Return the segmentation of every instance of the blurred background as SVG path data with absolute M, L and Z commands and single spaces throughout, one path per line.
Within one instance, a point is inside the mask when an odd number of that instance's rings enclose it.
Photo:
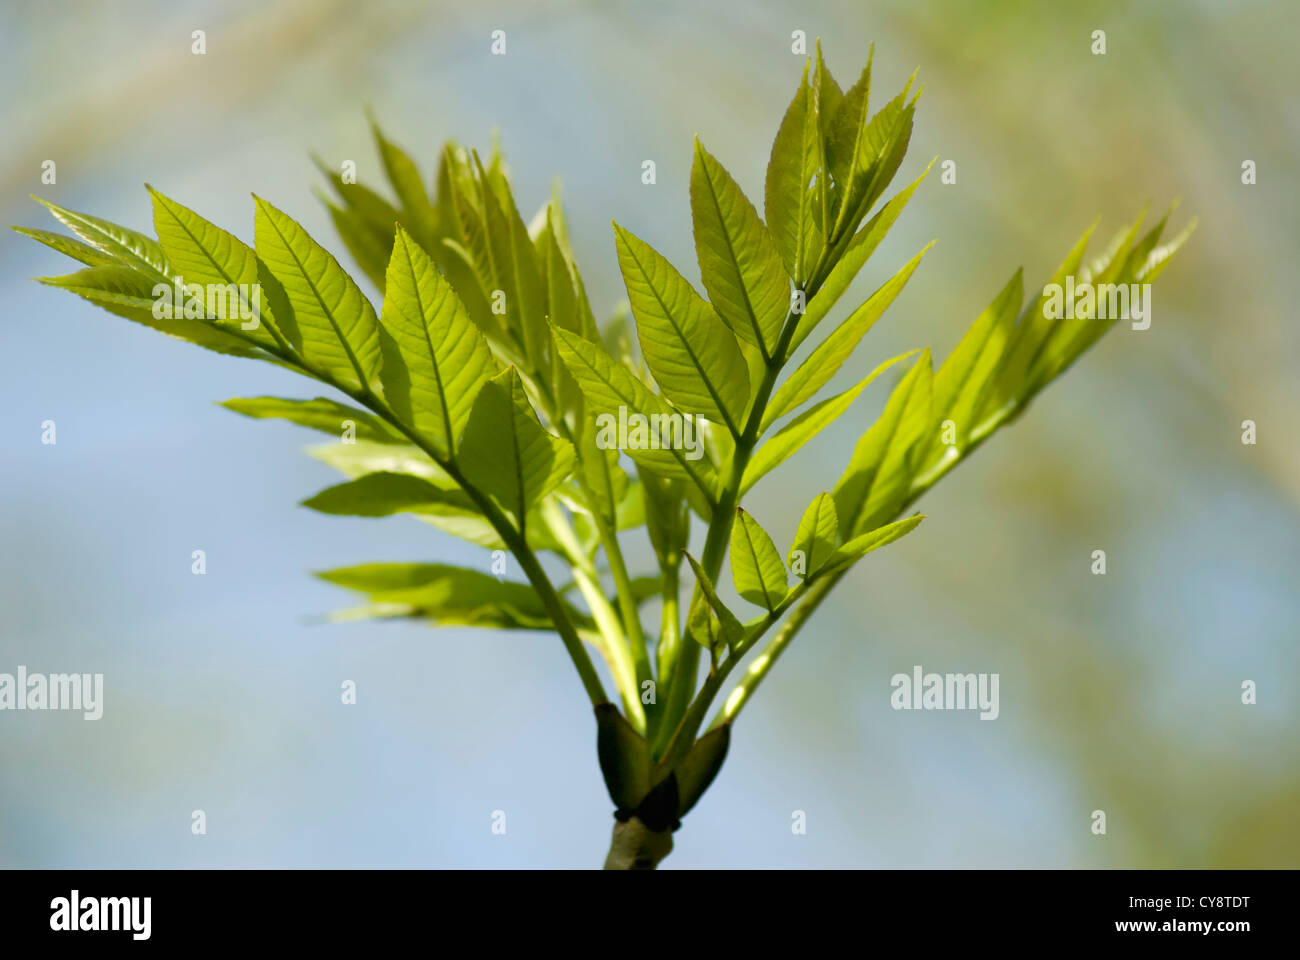
M 301 220 L 327 247 L 343 250 L 318 200 L 309 152 L 356 163 L 363 183 L 380 180 L 364 107 L 431 172 L 444 138 L 484 148 L 499 127 L 525 219 L 562 178 L 575 248 L 599 316 L 623 298 L 608 220 L 618 218 L 696 279 L 687 188 L 695 132 L 757 201 L 771 140 L 800 76 L 791 31 L 822 38 L 830 67 L 847 86 L 876 44 L 873 103 L 882 104 L 918 66 L 925 90 L 900 186 L 937 156 L 957 162 L 955 185 L 932 173 L 833 318 L 838 319 L 931 238 L 941 242 L 834 383 L 847 386 L 884 357 L 928 343 L 940 359 L 1019 265 L 1033 289 L 1097 215 L 1103 242 L 1149 200 L 1156 215 L 1181 196 L 1173 228 L 1198 215 L 1199 231 L 1157 284 L 1150 330 L 1116 329 L 1029 410 L 919 504 L 931 517 L 914 535 L 859 565 L 783 658 L 739 720 L 723 774 L 686 822 L 664 867 L 1300 867 L 1300 599 L 1300 326 L 1297 322 L 1300 10 L 1293 2 L 696 2 L 627 3 L 73 2 L 15 2 L 0 11 L 3 223 L 57 229 L 29 194 L 151 231 L 146 181 L 251 241 L 253 190 Z M 372 560 L 427 560 L 486 566 L 485 554 L 410 518 L 337 520 L 294 505 L 339 477 L 300 451 L 321 438 L 285 423 L 248 421 L 214 405 L 231 396 L 316 396 L 309 382 L 172 341 L 29 279 L 74 269 L 54 252 L 6 230 L 0 241 L 0 354 L 6 365 L 0 432 L 0 672 L 103 672 L 105 716 L 93 723 L 74 713 L 0 713 L 0 867 L 592 867 L 602 862 L 613 818 L 594 758 L 594 725 L 569 662 L 555 637 L 388 624 L 313 625 L 310 618 L 354 601 L 308 572 Z M 892 384 L 881 381 L 834 427 L 756 489 L 746 505 L 784 546 L 809 498 L 832 485 Z M 1000 673 L 1001 716 L 891 710 L 889 678 L 919 663 L 927 671 Z M 1108 575 L 1089 573 L 1094 549 L 1107 551 Z M 488 54 L 495 29 L 507 31 L 507 55 Z M 41 445 L 41 421 L 57 422 L 57 446 Z M 191 810 L 206 812 L 207 836 L 190 834 Z M 656 160 L 658 184 L 640 183 L 642 160 Z M 1258 445 L 1241 444 L 1242 420 L 1257 422 Z M 356 681 L 357 705 L 340 704 L 342 681 Z M 191 575 L 194 549 L 207 551 L 207 575 Z M 1106 30 L 1107 55 L 1090 53 L 1094 29 Z M 1242 681 L 1258 684 L 1258 704 L 1241 704 Z M 57 185 L 39 181 L 45 159 L 57 161 Z M 1089 831 L 1095 809 L 1108 815 L 1104 838 Z M 1257 163 L 1258 184 L 1240 183 L 1245 159 Z M 792 812 L 806 812 L 807 835 L 791 834 Z M 206 30 L 206 55 L 189 52 L 196 29 Z M 504 837 L 489 830 L 495 810 L 508 816 Z

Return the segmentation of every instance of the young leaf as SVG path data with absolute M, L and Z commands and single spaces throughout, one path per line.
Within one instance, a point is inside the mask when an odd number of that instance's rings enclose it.
M 759 349 L 765 359 L 773 356 L 791 300 L 789 279 L 770 235 L 740 187 L 718 161 L 703 148 L 697 138 L 690 182 L 691 205 L 696 249 L 703 283 L 715 310 L 737 336 Z
M 88 244 L 109 255 L 125 266 L 144 274 L 155 282 L 165 280 L 171 275 L 166 257 L 157 241 L 137 232 L 102 219 L 68 209 L 39 198 L 33 198 L 49 209 L 55 217 Z
M 317 244 L 295 220 L 256 196 L 255 243 L 258 256 L 282 290 L 267 290 L 274 310 L 288 329 L 295 329 L 301 340 L 300 351 L 309 365 L 323 370 L 350 387 L 368 388 L 379 372 L 381 357 L 377 320 L 373 308 L 353 280 L 329 252 Z
M 643 478 L 641 493 L 648 536 L 662 572 L 674 572 L 680 567 L 683 550 L 689 538 L 689 510 L 683 501 L 684 480 L 676 479 L 665 479 L 648 472 Z
M 822 401 L 810 408 L 790 422 L 757 450 L 747 466 L 741 484 L 741 495 L 745 493 L 765 475 L 795 453 L 814 436 L 844 413 L 866 386 L 889 367 L 919 352 L 911 351 L 881 363 L 859 383 L 840 394 Z
M 840 204 L 835 225 L 828 238 L 828 244 L 833 250 L 838 248 L 838 241 L 853 231 L 897 170 L 910 138 L 914 105 L 903 106 L 911 83 L 910 79 L 906 88 L 875 115 L 870 122 L 858 128 L 859 136 L 843 177 L 837 177 L 836 182 L 841 185 Z M 850 94 L 846 94 L 841 113 L 855 106 Z M 862 104 L 865 117 L 865 93 Z
M 325 398 L 302 400 L 264 396 L 251 398 L 233 398 L 220 404 L 228 409 L 251 418 L 275 418 L 287 420 L 296 424 L 341 437 L 351 423 L 355 439 L 390 445 L 407 445 L 410 441 L 397 433 L 376 416 L 366 411 Z
M 840 523 L 835 501 L 829 493 L 821 493 L 811 502 L 800 521 L 788 558 L 790 568 L 803 579 L 807 580 L 817 574 L 823 565 L 830 559 L 836 548 Z
M 353 210 L 339 206 L 317 190 L 317 195 L 325 205 L 338 232 L 349 252 L 362 270 L 382 293 L 385 287 L 385 277 L 386 267 L 391 255 L 392 237 L 383 238 L 367 227 L 360 216 Z
M 827 117 L 829 122 L 826 150 L 828 165 L 832 180 L 843 205 L 843 199 L 855 172 L 860 178 L 863 166 L 875 158 L 860 146 L 869 120 L 869 91 L 874 48 L 869 53 L 868 60 L 858 79 L 845 93 L 835 112 Z
M 453 457 L 478 392 L 497 366 L 478 328 L 472 323 L 449 283 L 440 274 L 430 258 L 403 228 L 398 229 L 388 270 L 386 293 L 382 311 L 384 362 L 382 379 L 386 398 L 399 418 L 427 437 L 441 456 Z
M 274 362 L 279 361 L 239 334 L 220 329 L 204 319 L 187 318 L 182 315 L 155 317 L 154 279 L 130 267 L 117 263 L 113 265 L 89 267 L 71 274 L 58 277 L 38 278 L 41 283 L 67 290 L 113 313 L 163 333 L 219 353 Z M 162 279 L 156 283 L 170 286 L 170 280 Z
M 884 238 L 917 188 L 933 166 L 933 161 L 919 177 L 895 196 L 856 234 L 843 255 L 837 261 L 827 277 L 809 301 L 792 338 L 788 354 L 792 354 L 814 330 L 835 305 Z
M 593 419 L 587 417 L 581 426 L 580 482 L 590 510 L 612 530 L 617 526 L 618 508 L 623 500 L 629 484 L 627 474 L 618 466 L 619 450 L 612 446 L 602 448 L 597 442 L 598 433 Z
M 768 227 L 786 268 L 796 285 L 801 286 L 807 281 L 821 251 L 822 239 L 813 210 L 816 199 L 814 184 L 821 169 L 821 135 L 806 63 L 799 87 L 785 114 L 773 144 L 766 174 L 764 208 Z
M 833 492 L 839 520 L 840 539 L 847 540 L 895 515 L 907 499 L 919 459 L 917 452 L 928 452 L 932 425 L 932 373 L 928 347 L 913 367 L 894 389 L 880 418 L 863 435 L 856 446 L 849 463 Z
M 827 575 L 849 566 L 868 553 L 895 541 L 909 533 L 924 519 L 926 515 L 917 514 L 877 528 L 852 539 L 836 550 L 822 569 L 817 572 L 819 576 Z
M 236 237 L 183 206 L 146 185 L 153 200 L 155 229 L 174 276 L 183 280 L 186 285 L 197 284 L 226 291 L 225 306 L 229 310 L 237 306 L 230 301 L 237 298 L 238 316 L 212 319 L 219 326 L 237 326 L 248 331 L 251 338 L 271 349 L 287 345 L 270 308 L 262 296 L 257 255 Z M 299 340 L 295 330 L 288 339 Z
M 732 528 L 729 553 L 734 585 L 739 595 L 750 602 L 772 611 L 786 595 L 789 588 L 786 569 L 771 538 L 756 520 L 741 508 L 737 508 L 737 518 Z
M 543 430 L 529 402 L 517 372 L 512 366 L 484 384 L 474 403 L 458 457 L 462 471 L 469 481 L 496 499 L 513 517 L 522 531 L 529 510 L 566 478 L 573 469 L 574 453 L 572 444 Z
M 387 263 L 394 234 L 394 225 L 403 219 L 403 214 L 384 198 L 363 184 L 354 182 L 345 182 L 340 173 L 328 165 L 318 156 L 313 155 L 313 160 L 318 169 L 330 182 L 340 200 L 345 204 L 346 208 L 373 237 L 385 244 L 383 264 Z
M 813 212 L 821 239 L 824 243 L 833 225 L 834 209 L 833 185 L 827 150 L 833 119 L 839 111 L 843 98 L 841 89 L 826 66 L 818 39 L 812 79 L 812 94 L 811 101 L 817 125 L 818 173 L 814 187 L 815 197 Z
M 1030 385 L 1028 375 L 1033 363 L 1046 343 L 1060 327 L 1061 321 L 1048 318 L 1044 309 L 1047 298 L 1046 287 L 1025 308 L 1010 335 L 997 367 L 987 385 L 976 420 L 980 422 L 1006 408 L 1020 404 L 1027 399 Z M 1095 228 L 1095 223 L 1080 238 L 1053 275 L 1048 284 L 1063 285 L 1067 276 L 1078 274 L 1088 241 Z
M 387 177 L 399 200 L 407 227 L 426 249 L 432 245 L 435 229 L 434 211 L 421 176 L 415 164 L 403 150 L 386 138 L 372 116 L 371 127 Z
M 1018 270 L 990 304 L 980 315 L 936 374 L 934 385 L 934 406 L 936 417 L 953 421 L 956 433 L 954 446 L 959 453 L 964 449 L 972 432 L 977 426 L 976 415 L 988 381 L 1002 357 L 1023 298 L 1022 271 Z M 942 454 L 948 447 L 936 452 Z
M 476 512 L 470 499 L 461 491 L 442 489 L 421 478 L 402 473 L 377 472 L 330 487 L 303 501 L 301 505 L 325 514 L 367 517 L 381 517 L 401 513 L 430 513 L 435 514 Z
M 642 240 L 615 224 L 619 261 L 636 322 L 640 344 L 650 370 L 665 395 L 680 409 L 724 423 L 737 437 L 740 432 L 740 419 L 749 401 L 748 371 L 733 334 L 705 301 L 667 261 Z
M 618 422 L 621 407 L 628 417 L 634 413 L 649 417 L 670 415 L 670 409 L 623 365 L 615 362 L 601 346 L 562 329 L 553 328 L 561 359 L 580 386 L 593 415 L 605 415 Z M 627 451 L 635 461 L 662 474 L 689 479 L 710 499 L 715 496 L 716 474 L 706 459 L 693 460 L 686 458 L 688 452 L 671 446 L 667 449 L 632 449 Z
M 535 370 L 541 368 L 545 327 L 542 279 L 535 248 L 500 172 L 498 185 L 494 187 L 476 154 L 474 160 L 478 171 L 479 203 L 482 211 L 488 272 L 495 290 L 504 293 L 507 325 L 524 360 Z
M 764 413 L 761 428 L 766 429 L 772 423 L 810 398 L 832 378 L 860 341 L 902 290 L 932 244 L 922 250 L 837 327 L 786 380 L 776 392 Z
M 409 605 L 412 616 L 421 616 L 441 625 L 464 625 L 543 630 L 553 629 L 553 624 L 539 597 L 529 584 L 500 580 L 486 573 L 440 564 L 390 563 L 364 565 L 319 572 L 317 576 L 333 584 L 367 594 L 374 602 Z
M 711 579 L 690 553 L 684 551 L 685 556 L 691 566 L 708 606 L 716 616 L 721 626 L 721 638 L 729 648 L 743 637 L 744 629 L 737 617 L 725 605 L 718 596 Z
M 100 266 L 117 265 L 120 263 L 115 258 L 90 245 L 58 233 L 42 230 L 15 226 L 10 229 L 29 237 L 88 266 Z
M 308 447 L 306 453 L 352 479 L 376 472 L 402 473 L 426 479 L 447 490 L 456 488 L 456 482 L 423 451 L 412 445 L 382 444 L 359 438 L 355 442 L 324 444 Z

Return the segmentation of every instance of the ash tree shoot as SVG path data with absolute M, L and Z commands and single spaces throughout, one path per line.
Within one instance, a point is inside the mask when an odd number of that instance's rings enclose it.
M 1051 320 L 1041 294 L 1025 303 L 1020 272 L 1010 278 L 935 372 L 928 349 L 860 365 L 854 350 L 918 269 L 924 248 L 837 323 L 828 317 L 929 171 L 885 198 L 908 146 L 917 102 L 911 83 L 874 113 L 868 110 L 871 62 L 847 91 L 836 84 L 818 50 L 806 67 L 773 142 L 763 195 L 765 219 L 705 143 L 695 142 L 689 199 L 704 295 L 629 224 L 615 223 L 613 241 L 632 313 L 599 326 L 572 253 L 558 196 L 524 222 L 498 148 L 484 160 L 453 142 L 443 147 L 431 191 L 409 155 L 373 129 L 394 201 L 318 163 L 335 192 L 324 201 L 350 255 L 384 295 L 377 311 L 345 269 L 288 214 L 257 196 L 252 247 L 151 187 L 156 238 L 46 203 L 75 236 L 18 228 L 84 266 L 72 274 L 42 279 L 136 322 L 217 352 L 285 366 L 324 385 L 341 399 L 238 398 L 224 405 L 245 416 L 282 418 L 339 438 L 312 452 L 347 478 L 304 502 L 322 513 L 375 517 L 406 512 L 485 549 L 481 570 L 434 563 L 366 564 L 318 574 L 367 600 L 346 615 L 554 633 L 569 657 L 596 718 L 598 760 L 616 812 L 607 868 L 652 868 L 671 851 L 673 832 L 720 772 L 734 722 L 764 678 L 819 605 L 863 556 L 908 534 L 922 522 L 912 504 L 1027 405 L 1115 323 L 1087 311 Z M 833 487 L 811 480 L 793 543 L 779 545 L 741 503 L 748 491 L 848 409 L 873 378 L 903 371 L 878 418 L 861 436 Z M 1085 231 L 1049 283 L 1143 284 L 1154 281 L 1195 225 L 1161 246 L 1165 219 L 1143 234 L 1141 217 L 1085 266 Z M 623 538 L 649 539 L 656 568 L 633 573 L 624 560 Z M 822 388 L 850 361 L 862 376 L 848 390 L 826 397 Z M 716 588 L 729 575 L 744 607 L 732 609 Z M 658 600 L 657 632 L 641 619 L 642 606 Z M 541 561 L 557 557 L 569 579 L 553 580 Z M 606 663 L 612 699 L 593 664 L 593 653 Z

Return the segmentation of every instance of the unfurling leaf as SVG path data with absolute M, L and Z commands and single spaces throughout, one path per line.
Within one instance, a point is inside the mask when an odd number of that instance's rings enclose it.
M 885 525 L 855 537 L 836 549 L 824 566 L 816 572 L 818 576 L 823 576 L 846 568 L 868 553 L 895 541 L 909 533 L 924 519 L 924 515 L 919 514 Z
M 469 481 L 494 498 L 513 518 L 522 531 L 529 510 L 567 477 L 573 469 L 574 453 L 571 443 L 544 431 L 529 403 L 517 371 L 513 367 L 503 371 L 484 385 L 475 401 L 458 457 L 461 470 Z
M 304 501 L 302 505 L 322 513 L 338 515 L 372 517 L 389 516 L 398 513 L 462 514 L 476 512 L 473 504 L 464 492 L 442 489 L 425 479 L 401 473 L 376 472 L 326 489 Z
M 729 554 L 734 584 L 741 597 L 772 612 L 785 597 L 789 588 L 786 569 L 770 536 L 747 512 L 738 507 L 736 520 L 732 529 Z
M 404 230 L 399 229 L 393 248 L 382 315 L 384 354 L 383 382 L 386 400 L 403 422 L 412 423 L 443 457 L 452 457 L 480 388 L 497 367 L 481 334 L 469 318 L 450 284 L 442 278 L 432 260 Z
M 406 445 L 410 442 L 372 413 L 325 398 L 302 400 L 265 396 L 250 398 L 233 398 L 220 404 L 237 413 L 256 419 L 277 418 L 339 437 L 344 435 L 352 424 L 352 437 L 359 440 L 392 445 Z
M 663 392 L 679 409 L 726 424 L 733 434 L 740 435 L 740 420 L 749 401 L 748 370 L 732 332 L 673 266 L 646 243 L 615 224 L 619 262 L 637 325 L 638 337 L 647 365 Z
M 691 202 L 696 248 L 703 282 L 715 310 L 737 336 L 761 351 L 764 359 L 774 355 L 791 299 L 790 282 L 771 237 L 755 209 L 733 178 L 697 141 L 690 183 Z
M 295 329 L 301 339 L 298 346 L 308 366 L 328 374 L 349 387 L 365 389 L 377 380 L 381 359 L 378 322 L 372 306 L 352 279 L 324 248 L 317 244 L 297 222 L 259 197 L 256 201 L 255 232 L 257 255 L 268 269 L 261 278 L 266 288 L 267 272 L 280 288 L 263 289 L 273 310 L 287 329 Z
M 829 493 L 821 493 L 811 502 L 800 521 L 788 558 L 790 567 L 802 579 L 807 580 L 816 575 L 830 559 L 836 548 L 840 523 L 837 513 L 836 502 Z

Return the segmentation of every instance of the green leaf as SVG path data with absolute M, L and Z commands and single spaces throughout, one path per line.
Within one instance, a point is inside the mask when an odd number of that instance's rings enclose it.
M 553 328 L 561 358 L 579 385 L 594 416 L 605 415 L 618 419 L 620 407 L 624 408 L 629 416 L 634 413 L 649 417 L 670 415 L 671 411 L 625 366 L 614 361 L 601 346 L 562 329 Z M 691 460 L 686 457 L 687 451 L 670 447 L 666 449 L 631 449 L 626 452 L 638 463 L 665 475 L 690 479 L 709 499 L 715 496 L 716 473 L 706 459 Z
M 401 205 L 405 223 L 408 229 L 425 247 L 431 246 L 435 232 L 435 221 L 433 208 L 421 176 L 415 164 L 403 150 L 385 137 L 372 116 L 371 128 L 387 177 L 395 192 Z
M 317 573 L 318 577 L 336 585 L 367 594 L 374 602 L 407 605 L 410 609 L 409 615 L 427 618 L 441 625 L 462 625 L 543 630 L 553 629 L 553 624 L 539 597 L 529 584 L 501 580 L 481 572 L 442 564 L 384 563 L 343 568 Z
M 57 251 L 90 266 L 107 266 L 120 264 L 115 258 L 92 246 L 58 233 L 36 229 L 15 226 L 10 229 L 36 240 Z
M 449 283 L 441 276 L 432 260 L 404 229 L 398 229 L 388 270 L 382 317 L 384 359 L 383 378 L 385 397 L 399 418 L 428 439 L 441 457 L 453 457 L 478 392 L 497 367 L 483 336 L 470 319 Z
M 423 479 L 403 473 L 376 472 L 326 489 L 303 501 L 301 505 L 325 514 L 367 517 L 382 517 L 400 513 L 430 513 L 435 514 L 476 512 L 471 501 L 463 492 L 444 490 Z
M 928 452 L 933 423 L 932 402 L 933 377 L 928 347 L 893 391 L 880 418 L 863 435 L 856 446 L 849 463 L 833 492 L 839 520 L 840 539 L 847 540 L 895 516 L 907 500 L 921 455 Z
M 815 200 L 813 210 L 820 237 L 824 241 L 833 225 L 832 218 L 834 214 L 832 178 L 827 153 L 827 146 L 831 133 L 832 121 L 840 109 L 843 97 L 840 87 L 826 66 L 818 39 L 813 71 L 811 101 L 818 133 L 817 142 L 819 170 L 815 187 Z
M 67 290 L 113 313 L 163 333 L 219 353 L 274 362 L 278 361 L 242 336 L 216 327 L 205 319 L 159 316 L 154 314 L 153 278 L 125 265 L 106 265 L 87 268 L 65 276 L 38 278 L 41 283 Z M 156 284 L 170 286 L 170 281 L 163 277 Z
M 829 122 L 826 141 L 826 151 L 829 171 L 842 203 L 844 195 L 854 173 L 861 177 L 861 165 L 869 164 L 873 158 L 860 145 L 868 125 L 870 80 L 874 50 L 872 46 L 867 62 L 858 79 L 845 93 L 835 112 L 826 118 Z
M 680 565 L 683 550 L 689 539 L 689 509 L 683 501 L 684 480 L 663 478 L 647 472 L 642 478 L 642 495 L 648 535 L 661 571 L 676 571 Z
M 324 371 L 351 388 L 368 388 L 379 372 L 381 357 L 377 320 L 373 308 L 353 280 L 329 252 L 315 242 L 297 222 L 260 198 L 256 196 L 255 241 L 257 254 L 278 286 L 265 291 L 286 330 L 295 330 L 302 341 L 297 345 L 308 364 Z
M 356 218 L 357 223 L 364 226 L 374 237 L 391 247 L 395 226 L 402 218 L 402 214 L 388 201 L 363 184 L 345 182 L 340 173 L 329 166 L 318 156 L 313 155 L 313 160 L 319 170 L 330 182 L 339 198 Z M 386 248 L 382 263 L 387 264 L 389 252 Z
M 630 812 L 635 810 L 650 791 L 651 760 L 648 742 L 628 722 L 613 704 L 605 702 L 594 707 L 598 724 L 597 745 L 598 759 L 610 798 L 620 811 Z
M 1097 307 L 1088 313 L 1076 312 L 1074 319 L 1062 318 L 1038 352 L 1027 375 L 1027 390 L 1022 404 L 1067 369 L 1109 329 L 1120 320 L 1120 310 L 1111 310 L 1108 303 L 1107 317 L 1101 318 Z M 1123 287 L 1141 282 L 1138 278 L 1146 262 L 1157 245 L 1170 216 L 1177 206 L 1176 202 L 1162 219 L 1140 239 L 1136 239 L 1142 218 L 1113 242 L 1105 257 L 1088 271 L 1095 276 L 1081 276 L 1100 290 L 1105 284 L 1115 284 Z
M 680 409 L 724 423 L 733 434 L 740 436 L 740 420 L 750 399 L 747 367 L 731 331 L 673 266 L 643 241 L 615 224 L 619 261 L 636 322 L 640 345 L 650 370 L 662 391 Z
M 844 413 L 867 385 L 888 368 L 918 352 L 911 351 L 881 363 L 859 383 L 840 394 L 822 401 L 807 410 L 790 422 L 757 450 L 747 466 L 743 476 L 740 491 L 742 495 L 754 486 L 760 479 L 795 453 L 814 436 Z
M 588 506 L 611 530 L 616 527 L 619 504 L 623 501 L 629 482 L 626 473 L 618 466 L 619 450 L 613 447 L 602 448 L 597 442 L 597 432 L 594 421 L 586 417 L 581 426 L 581 450 L 579 478 Z
M 734 584 L 739 595 L 750 602 L 772 611 L 785 598 L 789 588 L 786 569 L 771 538 L 756 520 L 741 508 L 737 508 L 737 519 L 732 528 L 730 543 L 730 561 Z
M 271 418 L 282 419 L 338 437 L 342 436 L 350 423 L 355 439 L 390 445 L 408 445 L 408 441 L 389 427 L 380 419 L 367 411 L 325 398 L 302 400 L 264 396 L 249 398 L 233 398 L 222 403 L 224 407 L 242 415 L 258 419 Z
M 790 282 L 772 238 L 753 206 L 734 179 L 697 140 L 690 182 L 690 193 L 696 250 L 703 283 L 715 310 L 737 336 L 760 349 L 765 359 L 773 356 L 791 300 Z
M 900 293 L 932 244 L 921 251 L 838 326 L 787 379 L 776 392 L 764 413 L 761 426 L 762 430 L 815 395 L 817 391 L 831 379 L 868 331 Z
M 804 580 L 808 580 L 819 572 L 822 566 L 828 562 L 836 549 L 839 525 L 836 504 L 831 494 L 821 493 L 811 502 L 800 521 L 788 558 L 790 568 Z
M 934 407 L 937 417 L 953 421 L 955 432 L 954 454 L 945 453 L 950 448 L 935 441 L 939 455 L 958 456 L 964 450 L 973 430 L 977 427 L 976 416 L 989 381 L 1003 355 L 1022 301 L 1023 289 L 1022 271 L 1018 270 L 990 304 L 980 315 L 941 367 L 934 380 Z
M 854 230 L 892 178 L 905 153 L 911 134 L 914 104 L 903 105 L 912 83 L 910 79 L 904 90 L 884 107 L 864 126 L 858 126 L 858 138 L 853 148 L 851 161 L 845 161 L 847 168 L 842 176 L 836 176 L 836 183 L 840 185 L 840 203 L 835 226 L 827 240 L 834 251 L 839 239 Z M 846 94 L 841 113 L 857 107 L 851 92 Z M 861 104 L 864 117 L 866 104 L 864 92 Z M 868 79 L 869 67 L 863 78 Z
M 1167 266 L 1173 256 L 1177 253 L 1190 237 L 1199 222 L 1194 218 L 1175 238 L 1168 243 L 1152 249 L 1146 260 L 1140 266 L 1137 272 L 1136 281 L 1140 283 L 1154 282 Z
M 545 303 L 540 268 L 534 246 L 506 184 L 498 172 L 498 187 L 493 187 L 476 154 L 474 158 L 479 177 L 479 204 L 482 211 L 488 272 L 493 288 L 504 292 L 507 325 L 531 370 L 542 365 L 545 324 Z
M 694 743 L 684 759 L 677 766 L 674 771 L 678 786 L 679 795 L 678 818 L 684 817 L 698 801 L 713 781 L 722 767 L 728 750 L 731 724 L 727 723 L 712 729 Z
M 728 647 L 732 647 L 744 636 L 744 629 L 739 620 L 721 600 L 718 596 L 711 579 L 689 552 L 682 551 L 692 568 L 704 599 L 708 607 L 717 618 L 721 626 L 721 638 Z M 690 618 L 693 622 L 697 620 L 698 609 Z M 704 631 L 697 631 L 697 640 L 702 640 L 699 634 Z
M 325 205 L 333 223 L 349 252 L 367 277 L 382 293 L 385 286 L 385 270 L 391 255 L 391 237 L 385 239 L 376 235 L 355 211 L 337 205 L 322 193 L 316 190 L 318 196 Z
M 773 144 L 766 174 L 764 209 L 773 239 L 789 274 L 800 287 L 809 279 L 822 248 L 823 240 L 813 208 L 817 201 L 815 185 L 822 165 L 822 145 L 812 88 L 809 83 L 809 69 L 806 64 L 799 87 L 785 114 Z
M 836 304 L 882 241 L 919 185 L 924 179 L 933 165 L 933 161 L 919 177 L 895 196 L 858 232 L 807 305 L 807 309 L 799 322 L 787 353 L 792 355 Z
M 895 541 L 909 533 L 925 519 L 925 515 L 917 514 L 885 525 L 853 538 L 835 551 L 822 569 L 818 571 L 818 576 L 823 576 L 847 567 L 868 553 Z
M 1027 397 L 1029 385 L 1028 374 L 1040 351 L 1060 325 L 1060 321 L 1047 317 L 1044 310 L 1047 299 L 1044 287 L 1023 311 L 1016 325 L 1011 331 L 997 368 L 988 383 L 976 419 L 981 422 L 1007 408 L 1015 406 Z M 1064 285 L 1066 276 L 1077 275 L 1089 240 L 1095 228 L 1096 223 L 1083 234 L 1058 268 L 1049 283 Z
M 211 223 L 201 216 L 146 185 L 153 200 L 155 229 L 174 276 L 188 285 L 198 284 L 210 290 L 217 288 L 226 291 L 223 301 L 228 315 L 237 305 L 238 315 L 212 319 L 219 326 L 236 326 L 248 332 L 250 337 L 269 349 L 287 346 L 269 306 L 262 297 L 257 254 L 235 236 Z M 291 331 L 288 340 L 298 340 L 297 331 Z
M 454 489 L 456 485 L 449 475 L 423 451 L 414 446 L 375 442 L 360 438 L 354 443 L 323 444 L 307 448 L 307 454 L 332 467 L 351 479 L 377 472 L 404 473 L 430 480 L 444 489 Z
M 487 382 L 475 400 L 458 458 L 463 473 L 470 482 L 491 496 L 512 515 L 522 531 L 529 509 L 558 486 L 573 471 L 574 451 L 570 443 L 543 430 L 529 402 L 517 372 L 512 366 Z
M 144 274 L 154 281 L 164 280 L 171 275 L 166 257 L 158 242 L 140 233 L 102 219 L 67 209 L 39 198 L 33 198 L 49 209 L 55 217 L 88 244 L 109 255 L 125 266 Z

